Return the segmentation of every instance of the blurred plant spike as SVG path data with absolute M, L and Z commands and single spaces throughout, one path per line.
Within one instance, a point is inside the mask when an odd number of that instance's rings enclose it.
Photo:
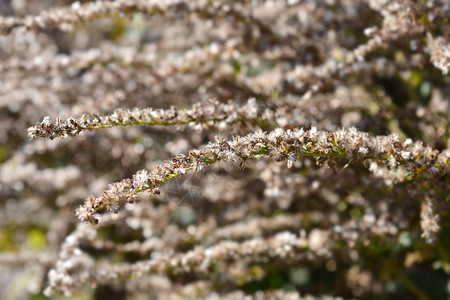
M 27 299 L 71 297 L 87 299 L 342 299 L 346 298 L 445 299 L 449 297 L 450 254 L 450 151 L 449 4 L 444 0 L 420 2 L 407 0 L 283 1 L 148 1 L 142 0 L 78 1 L 55 7 L 55 1 L 23 1 L 0 2 L 0 227 L 0 286 L 0 299 Z
M 51 9 L 43 12 L 35 16 L 28 16 L 24 18 L 12 17 L 2 18 L 0 24 L 1 34 L 9 34 L 13 29 L 17 28 L 25 30 L 38 29 L 42 30 L 54 28 L 66 29 L 71 25 L 76 25 L 80 23 L 90 21 L 96 18 L 106 17 L 111 15 L 138 12 L 155 12 L 175 6 L 185 1 L 148 1 L 121 0 L 112 2 L 104 1 L 89 2 L 82 4 L 78 1 L 74 2 L 70 7 Z

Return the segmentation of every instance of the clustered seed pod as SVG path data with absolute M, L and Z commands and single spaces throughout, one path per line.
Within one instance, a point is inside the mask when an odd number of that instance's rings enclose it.
M 378 0 L 346 1 L 140 0 L 76 1 L 69 5 L 45 1 L 0 1 L 0 260 L 0 299 L 28 299 L 65 296 L 92 299 L 107 297 L 138 299 L 335 299 L 351 298 L 440 299 L 447 298 L 450 209 L 449 84 L 450 52 L 448 20 L 450 13 L 447 1 Z

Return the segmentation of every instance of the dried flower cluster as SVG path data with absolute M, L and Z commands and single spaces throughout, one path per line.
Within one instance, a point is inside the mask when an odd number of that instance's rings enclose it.
M 437 68 L 441 69 L 444 74 L 448 74 L 448 73 L 450 69 L 450 42 L 442 37 L 439 37 L 432 43 L 431 48 L 431 61 Z
M 449 139 L 450 117 L 450 7 L 447 1 L 376 0 L 230 1 L 183 0 L 41 1 L 16 0 L 0 2 L 0 268 L 0 299 L 30 299 L 70 297 L 88 299 L 341 299 L 353 298 L 444 299 L 450 296 L 450 143 Z

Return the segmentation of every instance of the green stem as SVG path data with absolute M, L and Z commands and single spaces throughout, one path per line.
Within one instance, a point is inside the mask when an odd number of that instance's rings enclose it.
M 431 298 L 423 291 L 411 280 L 409 278 L 405 273 L 404 271 L 400 269 L 395 269 L 395 274 L 406 287 L 420 300 L 431 300 Z

